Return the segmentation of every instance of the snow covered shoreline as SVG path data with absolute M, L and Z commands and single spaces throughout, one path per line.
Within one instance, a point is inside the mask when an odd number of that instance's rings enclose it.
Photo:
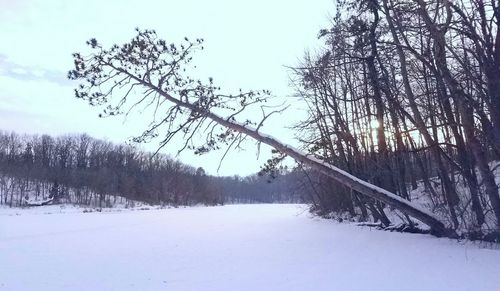
M 311 217 L 303 206 L 297 205 L 232 205 L 220 207 L 199 207 L 163 209 L 152 211 L 121 211 L 106 215 L 99 213 L 64 212 L 67 215 L 4 215 L 0 221 L 0 290 L 489 290 L 494 291 L 500 289 L 500 251 L 482 248 L 476 245 L 424 235 L 392 233 Z

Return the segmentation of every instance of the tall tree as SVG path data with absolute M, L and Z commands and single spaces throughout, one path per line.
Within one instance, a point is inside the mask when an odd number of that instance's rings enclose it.
M 87 100 L 92 104 L 108 104 L 104 113 L 113 115 L 134 108 L 137 103 L 153 104 L 156 112 L 167 112 L 163 116 L 142 134 L 137 140 L 142 141 L 156 136 L 163 130 L 164 137 L 162 145 L 168 143 L 175 135 L 182 133 L 189 141 L 195 132 L 204 126 L 211 128 L 205 144 L 194 148 L 198 153 L 218 148 L 221 142 L 231 145 L 247 136 L 266 144 L 327 176 L 332 178 L 366 196 L 394 207 L 430 226 L 433 232 L 439 235 L 453 235 L 442 222 L 428 211 L 384 189 L 362 180 L 324 161 L 306 154 L 267 135 L 259 133 L 263 123 L 274 112 L 266 113 L 260 121 L 237 122 L 236 118 L 251 106 L 265 101 L 268 95 L 266 91 L 240 93 L 234 96 L 221 94 L 219 88 L 214 85 L 212 79 L 205 83 L 184 75 L 185 65 L 191 61 L 190 51 L 202 48 L 202 40 L 188 41 L 178 46 L 167 44 L 164 40 L 158 39 L 155 32 L 151 30 L 138 31 L 137 36 L 121 46 L 115 45 L 108 49 L 103 48 L 95 39 L 91 39 L 88 43 L 92 50 L 89 56 L 84 56 L 78 53 L 74 54 L 75 68 L 68 73 L 69 79 L 85 81 L 75 91 L 76 97 Z M 145 89 L 145 95 L 134 98 L 129 94 L 135 86 Z

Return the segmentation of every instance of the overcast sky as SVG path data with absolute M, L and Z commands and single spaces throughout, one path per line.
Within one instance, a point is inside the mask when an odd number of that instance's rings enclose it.
M 124 42 L 134 36 L 134 27 L 155 29 L 159 36 L 170 42 L 179 42 L 184 37 L 205 39 L 205 50 L 195 55 L 194 62 L 198 68 L 196 75 L 215 78 L 216 83 L 227 89 L 268 89 L 278 96 L 288 96 L 294 93 L 289 84 L 289 76 L 285 66 L 295 66 L 306 50 L 315 50 L 320 46 L 316 37 L 319 29 L 327 27 L 334 7 L 332 0 L 249 0 L 245 1 L 161 0 L 134 1 L 114 0 L 107 1 L 97 0 L 0 0 L 0 129 L 22 133 L 54 134 L 87 133 L 98 138 L 105 138 L 114 142 L 125 142 L 132 136 L 141 132 L 140 116 L 132 116 L 126 121 L 120 117 L 101 119 L 97 117 L 98 109 L 89 107 L 86 103 L 73 97 L 73 84 L 66 80 L 66 75 L 72 64 L 71 53 L 86 50 L 85 41 L 94 36 L 105 45 Z M 245 175 L 257 172 L 268 155 L 268 149 L 264 149 L 259 161 L 256 156 L 255 146 L 248 144 L 245 151 L 233 152 L 224 162 L 218 173 L 217 168 L 222 152 L 213 153 L 201 157 L 186 153 L 180 154 L 179 159 L 196 167 L 203 166 L 210 174 L 227 175 Z M 296 105 L 284 116 L 275 117 L 263 130 L 293 144 L 292 133 L 287 127 L 301 117 L 300 108 Z M 163 151 L 175 155 L 177 147 L 174 143 Z M 154 150 L 155 144 L 144 146 L 147 150 Z

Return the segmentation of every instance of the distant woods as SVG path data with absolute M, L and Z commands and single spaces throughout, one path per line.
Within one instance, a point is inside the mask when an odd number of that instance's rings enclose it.
M 53 137 L 46 135 L 21 135 L 0 131 L 0 204 L 12 206 L 24 206 L 30 203 L 40 204 L 49 200 L 53 203 L 69 203 L 97 207 L 110 207 L 118 203 L 132 204 L 136 201 L 173 206 L 199 204 L 214 205 L 226 203 L 297 202 L 301 200 L 299 195 L 294 196 L 287 184 L 287 178 L 277 179 L 277 183 L 268 183 L 267 178 L 255 175 L 243 178 L 239 177 L 216 177 L 207 175 L 201 167 L 197 168 L 187 165 L 161 154 L 155 155 L 141 151 L 132 146 L 115 144 L 92 138 L 87 135 Z
M 302 141 L 309 152 L 362 178 L 410 200 L 420 198 L 419 202 L 444 218 L 452 228 L 475 232 L 485 228 L 498 230 L 500 226 L 500 199 L 498 185 L 494 175 L 495 161 L 500 159 L 500 36 L 499 32 L 500 10 L 498 1 L 394 0 L 374 0 L 352 1 L 340 1 L 331 27 L 321 31 L 320 38 L 325 41 L 322 53 L 305 55 L 301 65 L 294 70 L 297 89 L 309 107 L 309 119 L 297 126 L 303 134 Z M 326 212 L 330 209 L 346 211 L 364 218 L 369 214 L 386 226 L 391 223 L 382 204 L 332 182 L 324 181 L 332 185 L 328 199 L 317 198 L 317 208 Z M 410 193 L 419 187 L 419 192 Z

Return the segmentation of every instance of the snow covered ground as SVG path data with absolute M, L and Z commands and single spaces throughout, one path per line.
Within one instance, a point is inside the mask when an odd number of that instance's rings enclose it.
M 199 207 L 142 211 L 123 211 L 83 213 L 74 209 L 45 210 L 41 207 L 15 213 L 0 209 L 0 290 L 274 290 L 453 290 L 500 291 L 500 250 L 424 235 L 391 233 L 310 217 L 304 206 L 290 205 L 232 205 L 220 207 Z

